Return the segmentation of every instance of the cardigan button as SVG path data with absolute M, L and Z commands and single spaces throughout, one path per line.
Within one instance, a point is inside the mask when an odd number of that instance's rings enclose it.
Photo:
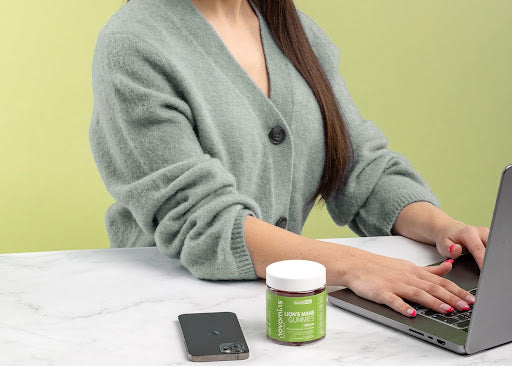
M 283 128 L 279 127 L 275 127 L 271 129 L 268 136 L 269 136 L 270 140 L 273 144 L 279 144 L 283 142 L 285 138 L 285 131 Z
M 286 227 L 287 223 L 287 219 L 284 217 L 280 217 L 275 224 L 275 226 L 279 227 L 284 229 Z

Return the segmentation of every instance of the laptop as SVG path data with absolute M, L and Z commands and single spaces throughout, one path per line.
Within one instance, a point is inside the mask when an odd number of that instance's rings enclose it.
M 512 317 L 510 313 L 510 304 L 512 304 L 512 164 L 503 169 L 484 260 L 481 272 L 470 253 L 463 255 L 456 259 L 451 270 L 445 277 L 474 294 L 477 300 L 470 310 L 463 312 L 455 311 L 450 314 L 442 314 L 415 304 L 417 315 L 413 318 L 406 317 L 386 306 L 361 298 L 347 288 L 329 293 L 328 298 L 331 304 L 350 311 L 439 346 L 461 354 L 471 354 L 507 343 L 512 341 Z

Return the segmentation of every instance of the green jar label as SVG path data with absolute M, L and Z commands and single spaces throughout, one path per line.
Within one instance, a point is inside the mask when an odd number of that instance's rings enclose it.
M 326 291 L 313 296 L 297 297 L 278 296 L 267 290 L 266 297 L 266 323 L 267 335 L 274 339 L 287 342 L 302 342 L 315 340 L 324 336 L 326 329 Z

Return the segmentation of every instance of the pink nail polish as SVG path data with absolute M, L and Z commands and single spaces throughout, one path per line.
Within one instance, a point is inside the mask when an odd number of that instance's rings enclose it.
M 470 304 L 474 304 L 475 300 L 476 300 L 474 296 L 472 295 L 467 295 L 465 298 L 466 301 Z
M 410 307 L 407 311 L 407 314 L 410 314 L 408 315 L 412 317 L 416 316 L 416 310 L 411 308 Z
M 454 259 L 449 259 L 444 262 L 448 262 L 452 264 L 454 263 Z
M 458 309 L 465 311 L 465 310 L 469 310 L 470 308 L 468 304 L 464 301 L 460 300 L 456 305 Z
M 454 311 L 454 308 L 451 306 L 447 304 L 443 303 L 440 306 L 441 310 L 445 311 L 445 312 L 449 313 Z
M 452 244 L 449 248 L 449 252 L 451 253 L 453 248 L 455 244 Z

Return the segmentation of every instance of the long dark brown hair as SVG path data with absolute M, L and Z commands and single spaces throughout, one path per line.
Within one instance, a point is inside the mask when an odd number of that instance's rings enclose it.
M 329 82 L 323 71 L 322 67 L 311 46 L 298 16 L 293 0 L 251 0 L 258 9 L 266 21 L 276 41 L 286 56 L 304 78 L 310 87 L 318 103 L 323 120 L 326 149 L 325 163 L 320 185 L 309 203 L 313 203 L 318 196 L 325 201 L 341 189 L 349 169 L 353 155 L 352 146 L 347 128 L 340 111 L 336 98 Z

